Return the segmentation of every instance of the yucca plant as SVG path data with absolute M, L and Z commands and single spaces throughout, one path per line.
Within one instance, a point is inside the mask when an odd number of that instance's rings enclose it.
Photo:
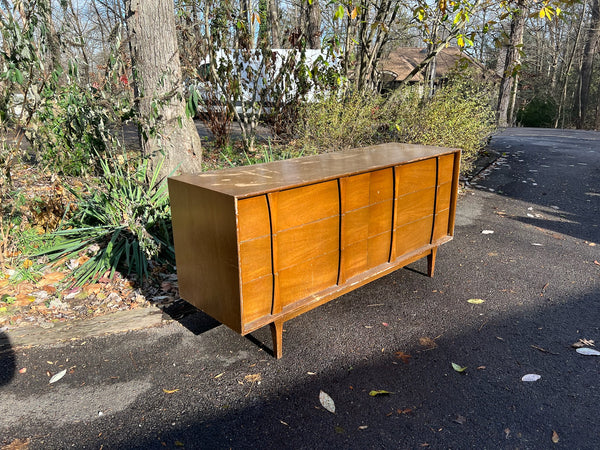
M 82 285 L 94 278 L 108 272 L 111 278 L 117 270 L 136 275 L 138 281 L 148 276 L 149 261 L 153 260 L 160 264 L 174 262 L 174 250 L 171 239 L 170 208 L 166 184 L 159 177 L 162 161 L 151 170 L 149 158 L 141 158 L 131 167 L 126 157 L 99 158 L 103 176 L 98 180 L 100 185 L 88 184 L 82 193 L 69 188 L 78 200 L 76 213 L 63 227 L 49 236 L 53 243 L 38 255 L 47 255 L 51 262 L 65 259 L 69 260 L 86 255 L 90 258 L 73 271 L 72 276 L 75 285 Z

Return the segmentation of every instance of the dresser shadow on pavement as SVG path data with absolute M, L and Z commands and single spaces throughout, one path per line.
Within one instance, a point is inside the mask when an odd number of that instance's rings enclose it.
M 163 309 L 163 318 L 169 320 L 173 320 L 178 322 L 190 331 L 195 335 L 199 335 L 204 333 L 221 325 L 219 322 L 184 300 L 180 299 Z

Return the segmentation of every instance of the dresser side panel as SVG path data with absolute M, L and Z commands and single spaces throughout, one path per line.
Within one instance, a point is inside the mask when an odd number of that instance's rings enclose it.
M 181 297 L 214 318 L 238 332 L 242 331 L 241 318 L 240 285 L 235 198 L 169 178 L 169 188 L 179 288 Z

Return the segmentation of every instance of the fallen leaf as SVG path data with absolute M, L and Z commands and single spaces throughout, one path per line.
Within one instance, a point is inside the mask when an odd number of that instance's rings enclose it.
M 599 265 L 600 267 L 600 262 L 599 262 L 596 260 L 594 260 L 594 264 Z
M 466 419 L 464 416 L 458 415 L 454 420 L 453 422 L 463 425 L 465 424 L 467 420 Z
M 221 373 L 219 374 L 214 377 L 215 379 L 219 378 L 225 374 L 223 373 Z
M 584 339 L 580 339 L 575 343 L 570 346 L 574 348 L 579 348 L 587 346 L 594 346 L 594 341 L 592 340 Z
M 481 299 L 474 298 L 472 299 L 467 300 L 468 303 L 475 304 L 481 304 L 485 302 L 485 300 Z
M 596 245 L 596 243 L 592 242 L 591 241 L 588 245 L 592 247 L 595 247 Z
M 2 450 L 26 450 L 29 448 L 30 440 L 29 438 L 25 439 L 26 440 L 17 439 L 13 441 L 7 445 L 2 447 Z
M 54 376 L 53 375 L 49 381 L 49 384 L 55 383 L 56 382 L 63 378 L 67 371 L 66 369 L 63 370 L 57 373 Z
M 390 325 L 387 323 L 383 322 L 382 325 L 387 327 L 388 326 Z
M 552 442 L 556 444 L 559 442 L 559 436 L 557 432 L 553 430 L 552 435 Z
M 174 442 L 175 446 L 180 447 L 184 447 L 184 444 L 183 443 L 179 441 L 176 441 Z
M 328 394 L 321 390 L 319 394 L 319 399 L 322 406 L 328 411 L 334 414 L 335 414 L 335 404 L 333 400 Z
M 576 351 L 577 353 L 588 356 L 600 356 L 600 351 L 594 349 L 588 348 L 577 348 Z
M 50 285 L 56 283 L 60 281 L 65 278 L 65 273 L 61 272 L 50 272 L 52 273 L 45 274 L 42 278 L 38 283 L 39 286 L 43 286 Z
M 394 393 L 389 391 L 383 390 L 371 390 L 369 393 L 369 395 L 374 397 L 376 396 L 385 395 L 389 395 Z
M 26 373 L 27 369 L 28 368 L 23 367 L 25 368 L 21 368 L 19 371 L 20 374 L 22 374 Z
M 460 373 L 463 373 L 467 368 L 468 367 L 463 367 L 453 362 L 451 364 L 454 370 Z
M 179 389 L 168 390 L 163 388 L 163 392 L 167 394 L 172 394 L 179 391 Z
M 345 432 L 344 428 L 343 428 L 339 426 L 335 426 L 335 428 L 334 428 L 336 433 L 340 434 L 344 434 Z
M 431 349 L 437 348 L 437 344 L 436 343 L 433 339 L 426 337 L 421 337 L 423 338 L 419 338 L 419 344 L 424 347 L 428 347 L 426 348 Z
M 477 367 L 477 370 L 485 370 L 486 368 L 486 366 L 481 366 Z
M 401 359 L 403 363 L 408 364 L 411 357 L 412 356 L 401 351 L 399 351 L 395 353 L 396 358 Z
M 521 380 L 524 382 L 534 382 L 542 378 L 541 377 L 541 376 L 537 374 L 527 374 L 523 376 Z
M 253 374 L 251 375 L 246 375 L 244 378 L 245 381 L 249 382 L 254 383 L 261 380 L 261 375 L 259 374 Z

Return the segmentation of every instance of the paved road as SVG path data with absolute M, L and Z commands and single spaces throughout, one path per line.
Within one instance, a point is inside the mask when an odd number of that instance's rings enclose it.
M 66 344 L 11 350 L 0 357 L 0 445 L 30 438 L 30 448 L 383 448 L 596 449 L 600 440 L 600 357 L 578 355 L 570 346 L 580 339 L 592 339 L 600 346 L 600 264 L 600 195 L 600 133 L 525 129 L 510 129 L 492 139 L 492 146 L 504 154 L 482 179 L 473 181 L 459 202 L 455 240 L 440 249 L 435 278 L 427 279 L 423 260 L 286 323 L 283 360 L 274 360 L 261 345 L 271 346 L 268 328 L 243 338 L 199 312 L 159 327 L 105 337 L 74 340 Z M 326 411 L 318 402 L 321 389 L 335 400 L 336 414 Z M 54 373 L 63 368 L 70 370 L 59 382 L 49 385 L 47 371 Z M 537 382 L 522 382 L 520 378 L 529 373 L 542 375 Z M 371 397 L 370 390 L 388 390 L 391 395 Z M 464 373 L 453 371 L 452 362 L 468 367 Z M 486 300 L 479 305 L 466 302 L 474 297 Z M 435 348 L 427 348 L 424 337 L 435 341 Z

